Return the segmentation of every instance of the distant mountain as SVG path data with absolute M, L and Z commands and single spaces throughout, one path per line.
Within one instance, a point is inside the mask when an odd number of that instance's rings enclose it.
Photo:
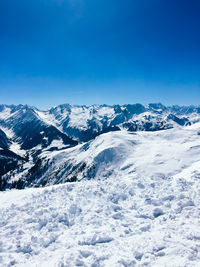
M 74 106 L 67 104 L 58 106 L 45 111 L 26 105 L 0 105 L 0 165 L 1 189 L 5 189 L 8 185 L 6 181 L 11 181 L 16 174 L 23 173 L 23 178 L 27 181 L 18 185 L 15 183 L 9 186 L 20 188 L 20 187 L 36 185 L 44 185 L 48 183 L 45 179 L 40 183 L 38 179 L 44 171 L 47 165 L 41 157 L 45 153 L 55 153 L 77 145 L 86 142 L 83 147 L 87 147 L 94 138 L 104 133 L 123 130 L 132 132 L 141 131 L 155 131 L 186 126 L 200 121 L 200 106 L 190 106 L 186 107 L 176 106 L 167 107 L 159 103 L 157 104 L 150 104 L 146 106 L 139 104 L 117 105 L 110 106 L 106 105 L 78 106 Z M 75 166 L 66 160 L 65 166 L 70 171 L 65 173 L 71 181 L 78 179 L 74 173 L 74 167 L 78 173 L 85 165 Z M 56 183 L 64 178 L 59 179 L 56 178 Z M 25 171 L 28 170 L 28 175 Z M 59 174 L 54 173 L 55 176 Z

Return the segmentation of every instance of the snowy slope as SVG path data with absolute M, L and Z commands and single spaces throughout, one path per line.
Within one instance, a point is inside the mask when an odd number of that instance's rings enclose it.
M 36 108 L 26 105 L 20 105 L 16 106 L 12 105 L 11 106 L 5 105 L 0 105 L 0 129 L 4 132 L 11 143 L 10 150 L 18 154 L 24 155 L 28 153 L 30 149 L 35 149 L 37 153 L 37 146 L 40 144 L 42 148 L 48 147 L 53 141 L 58 140 L 62 140 L 65 145 L 73 145 L 77 144 L 77 143 L 60 131 L 52 124 L 45 123 L 43 119 L 38 116 Z
M 22 162 L 18 160 L 20 159 L 24 162 L 26 161 L 30 161 L 34 162 L 38 154 L 44 149 L 59 149 L 62 147 L 67 147 L 78 144 L 77 142 L 68 137 L 68 136 L 52 125 L 47 124 L 42 120 L 40 118 L 35 111 L 35 108 L 25 105 L 20 105 L 16 106 L 12 105 L 0 105 L 0 177 L 4 174 L 14 170 L 20 167 Z M 0 188 L 2 183 L 0 178 Z
M 56 182 L 50 179 L 56 179 L 54 171 L 59 169 L 67 161 L 71 161 L 76 166 L 84 162 L 86 166 L 80 169 L 77 179 L 86 178 L 78 182 L 50 186 L 45 188 L 32 188 L 19 191 L 15 190 L 0 192 L 0 254 L 0 266 L 128 266 L 151 266 L 182 267 L 199 266 L 200 262 L 200 170 L 200 123 L 190 126 L 158 132 L 147 132 L 129 133 L 125 131 L 108 133 L 97 137 L 94 141 L 62 151 L 44 152 L 41 157 L 48 162 L 48 168 L 45 179 L 49 177 L 49 184 Z M 61 170 L 64 178 L 65 170 Z M 92 177 L 84 177 L 88 173 Z
M 200 139 L 198 135 L 199 128 L 199 124 L 195 124 L 194 127 L 190 126 L 180 129 L 175 129 L 158 132 L 144 132 L 130 133 L 126 131 L 110 132 L 97 137 L 94 141 L 66 150 L 51 153 L 45 152 L 40 156 L 49 162 L 47 163 L 51 166 L 47 174 L 49 178 L 51 172 L 58 171 L 60 168 L 64 177 L 69 177 L 69 174 L 65 175 L 63 168 L 65 162 L 72 163 L 73 166 L 79 166 L 85 164 L 85 167 L 79 175 L 78 179 L 87 178 L 101 178 L 118 174 L 129 176 L 137 175 L 146 176 L 159 175 L 163 173 L 166 175 L 174 174 L 189 166 L 194 162 L 200 160 Z
M 115 176 L 122 177 L 128 177 L 132 178 L 139 175 L 143 178 L 149 177 L 149 179 L 157 177 L 166 177 L 180 173 L 196 162 L 200 161 L 200 137 L 198 134 L 200 131 L 200 123 L 177 129 L 172 129 L 154 132 L 141 132 L 131 133 L 124 130 L 102 134 L 93 140 L 83 144 L 80 144 L 74 147 L 57 151 L 43 151 L 40 155 L 38 160 L 35 165 L 30 168 L 22 167 L 21 169 L 7 175 L 3 176 L 7 184 L 7 188 L 18 187 L 16 188 L 32 187 L 36 187 L 86 179 L 101 179 Z M 17 181 L 20 186 L 15 186 Z

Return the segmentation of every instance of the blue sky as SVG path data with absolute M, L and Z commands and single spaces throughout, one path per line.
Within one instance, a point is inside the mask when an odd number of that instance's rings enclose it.
M 192 0 L 81 0 L 0 0 L 0 102 L 8 104 L 26 103 L 41 108 L 46 108 L 63 103 L 80 104 L 112 104 L 161 102 L 165 104 L 200 104 L 200 0 Z

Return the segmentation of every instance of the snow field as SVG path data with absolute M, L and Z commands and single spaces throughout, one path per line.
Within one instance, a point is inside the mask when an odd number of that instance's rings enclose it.
M 200 224 L 199 220 L 200 212 L 200 194 L 199 176 L 192 176 L 190 182 L 180 178 L 173 181 L 173 177 L 157 177 L 153 180 L 148 178 L 141 181 L 140 177 L 126 180 L 118 177 L 100 181 L 85 181 L 39 189 L 28 189 L 21 191 L 13 190 L 1 193 L 1 205 L 0 260 L 1 266 L 199 266 L 200 258 Z

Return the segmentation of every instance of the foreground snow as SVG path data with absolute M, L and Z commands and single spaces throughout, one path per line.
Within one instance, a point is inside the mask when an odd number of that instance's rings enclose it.
M 115 167 L 115 173 L 106 179 L 83 180 L 78 182 L 36 189 L 32 188 L 20 191 L 13 190 L 0 193 L 0 266 L 7 266 L 99 266 L 200 266 L 200 169 L 200 137 L 198 133 L 200 126 L 198 124 L 182 129 L 165 131 L 157 133 L 138 133 L 134 135 L 126 133 L 111 133 L 97 138 L 91 145 L 95 162 L 108 160 L 105 168 Z M 116 156 L 108 154 L 110 147 L 118 148 L 120 153 Z M 104 147 L 105 154 L 100 149 L 102 137 L 105 141 Z M 105 171 L 102 166 L 98 169 L 97 178 Z M 85 156 L 80 153 L 75 160 L 81 160 Z M 67 152 L 57 159 L 63 159 Z M 93 162 L 91 157 L 87 158 L 88 162 Z M 75 150 L 71 151 L 73 157 Z M 86 149 L 86 154 L 91 152 Z

